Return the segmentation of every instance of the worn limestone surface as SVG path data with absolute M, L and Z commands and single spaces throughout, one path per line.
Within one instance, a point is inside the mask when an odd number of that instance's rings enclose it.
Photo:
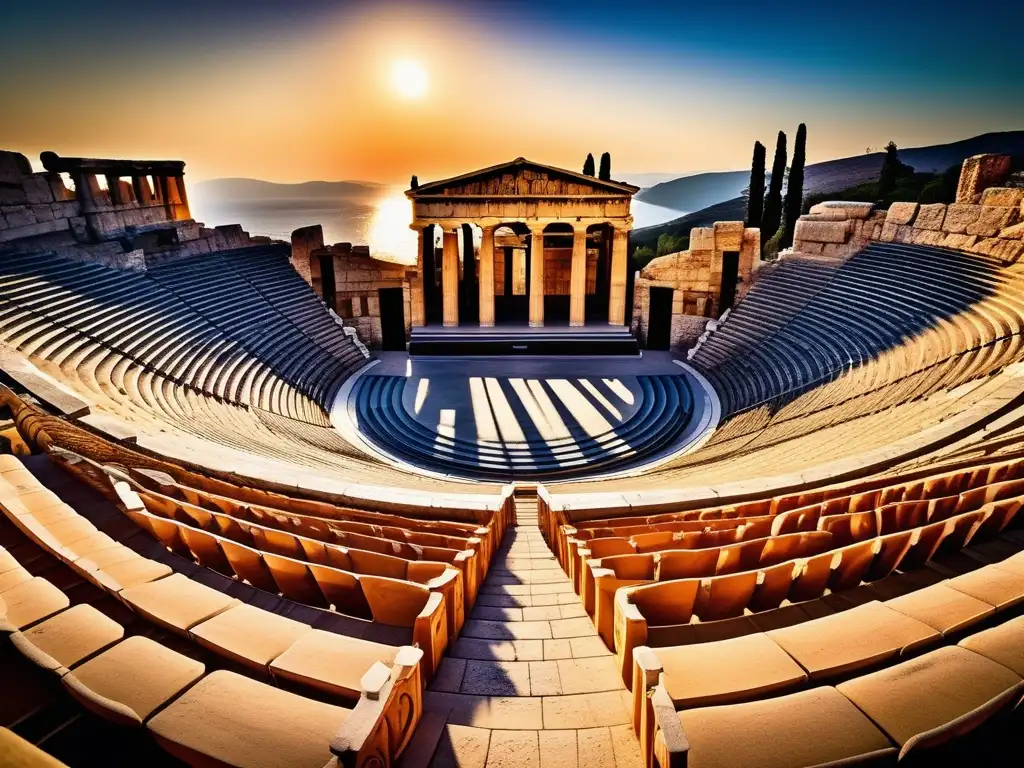
M 424 695 L 424 718 L 401 761 L 402 768 L 457 766 L 464 768 L 577 768 L 641 768 L 639 747 L 630 724 L 631 700 L 616 671 L 615 658 L 597 635 L 569 581 L 541 536 L 533 503 L 525 509 L 521 500 L 517 505 L 517 526 L 509 529 L 463 629 Z

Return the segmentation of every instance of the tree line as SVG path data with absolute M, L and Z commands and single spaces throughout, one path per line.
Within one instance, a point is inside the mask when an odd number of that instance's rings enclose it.
M 783 131 L 778 132 L 771 173 L 766 182 L 766 147 L 758 141 L 754 143 L 745 220 L 746 227 L 758 227 L 761 232 L 763 258 L 774 258 L 781 249 L 792 247 L 796 222 L 802 210 L 807 134 L 806 125 L 802 123 L 798 126 L 793 151 L 792 164 L 787 168 L 787 134 Z M 783 197 L 783 186 L 787 189 Z

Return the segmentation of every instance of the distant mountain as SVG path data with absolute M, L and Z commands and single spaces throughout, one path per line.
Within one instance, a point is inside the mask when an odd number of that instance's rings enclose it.
M 201 197 L 221 201 L 257 201 L 290 199 L 343 198 L 356 201 L 372 201 L 386 194 L 388 190 L 387 185 L 363 181 L 313 181 L 290 184 L 278 183 L 246 178 L 221 178 L 197 183 L 193 188 Z
M 691 228 L 710 225 L 717 221 L 742 219 L 745 213 L 745 199 L 739 195 L 749 182 L 749 170 L 688 176 L 642 190 L 635 197 L 647 202 L 681 210 L 694 210 L 689 214 L 660 225 L 635 230 L 631 236 L 631 246 L 647 245 L 655 248 L 659 234 L 688 235 Z M 900 160 L 920 172 L 940 173 L 974 154 L 997 153 L 1024 156 L 1024 130 L 985 134 L 948 144 L 898 150 Z M 827 194 L 877 179 L 885 153 L 879 152 L 807 165 L 805 180 L 805 195 Z M 713 198 L 717 194 L 717 198 L 698 210 L 687 201 L 703 198 Z
M 749 171 L 729 171 L 697 174 L 665 181 L 641 190 L 635 198 L 651 204 L 670 208 L 681 211 L 696 211 L 740 194 L 749 183 Z
M 682 175 L 678 172 L 649 172 L 627 173 L 615 173 L 616 179 L 626 183 L 645 188 L 652 187 L 663 182 L 679 178 Z
M 701 174 L 679 178 L 641 190 L 635 197 L 646 202 L 683 211 L 693 211 L 728 200 L 740 194 L 749 183 L 749 170 Z M 973 155 L 987 153 L 1024 155 L 1024 130 L 984 134 L 954 143 L 899 150 L 899 159 L 919 172 L 941 172 Z M 806 169 L 805 194 L 815 194 L 833 192 L 876 179 L 881 168 L 885 152 L 877 152 L 808 165 Z

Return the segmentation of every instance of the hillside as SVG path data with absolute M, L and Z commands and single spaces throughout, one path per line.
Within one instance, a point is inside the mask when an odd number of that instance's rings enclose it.
M 358 181 L 313 181 L 290 184 L 279 183 L 247 178 L 221 178 L 200 182 L 192 187 L 199 196 L 218 201 L 247 201 L 343 198 L 358 201 L 372 201 L 386 193 L 388 188 L 384 185 L 372 182 Z
M 645 202 L 682 211 L 695 211 L 739 195 L 749 183 L 749 170 L 705 173 L 673 179 L 641 190 L 635 197 Z
M 732 185 L 732 196 L 662 225 L 635 230 L 631 236 L 631 247 L 648 246 L 655 248 L 660 234 L 687 235 L 692 227 L 709 225 L 717 221 L 742 219 L 745 212 L 745 199 L 736 195 L 748 184 L 749 171 L 683 177 L 637 193 L 637 198 L 654 203 L 646 194 L 658 190 L 659 205 L 690 211 L 681 201 L 701 197 L 703 184 L 726 191 Z M 919 172 L 939 173 L 973 155 L 994 152 L 1024 157 L 1024 130 L 986 134 L 947 144 L 899 150 L 899 159 Z M 877 179 L 884 156 L 883 151 L 813 164 L 806 166 L 805 195 L 809 196 L 841 191 Z M 680 190 L 678 198 L 669 199 L 666 190 Z M 743 178 L 738 188 L 735 179 L 738 175 Z

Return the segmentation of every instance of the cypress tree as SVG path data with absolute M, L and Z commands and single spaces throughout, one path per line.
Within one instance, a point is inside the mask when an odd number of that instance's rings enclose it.
M 595 162 L 592 153 L 588 153 L 587 157 L 584 164 L 582 172 L 584 175 L 593 176 L 595 175 Z
M 415 190 L 419 188 L 418 176 L 414 174 L 411 178 L 410 185 L 411 190 Z
M 601 157 L 598 178 L 602 180 L 608 181 L 612 178 L 610 176 L 611 158 L 609 152 L 604 152 Z
M 894 142 L 890 141 L 885 148 L 886 153 L 881 170 L 878 185 L 878 190 L 877 195 L 879 199 L 883 199 L 892 192 L 896 185 L 898 177 L 903 167 L 898 157 L 898 151 L 897 146 Z
M 793 151 L 793 159 L 790 171 L 785 202 L 784 231 L 780 245 L 784 248 L 792 247 L 796 223 L 801 213 L 803 194 L 806 147 L 806 126 L 802 122 L 798 128 Z
M 766 151 L 765 146 L 757 140 L 754 145 L 748 195 L 746 222 L 746 227 L 760 227 L 764 203 L 764 194 Z
M 784 182 L 787 159 L 787 140 L 786 135 L 783 131 L 779 131 L 767 196 L 764 205 L 760 229 L 763 243 L 765 243 L 776 233 L 780 226 L 782 213 L 782 187 Z

